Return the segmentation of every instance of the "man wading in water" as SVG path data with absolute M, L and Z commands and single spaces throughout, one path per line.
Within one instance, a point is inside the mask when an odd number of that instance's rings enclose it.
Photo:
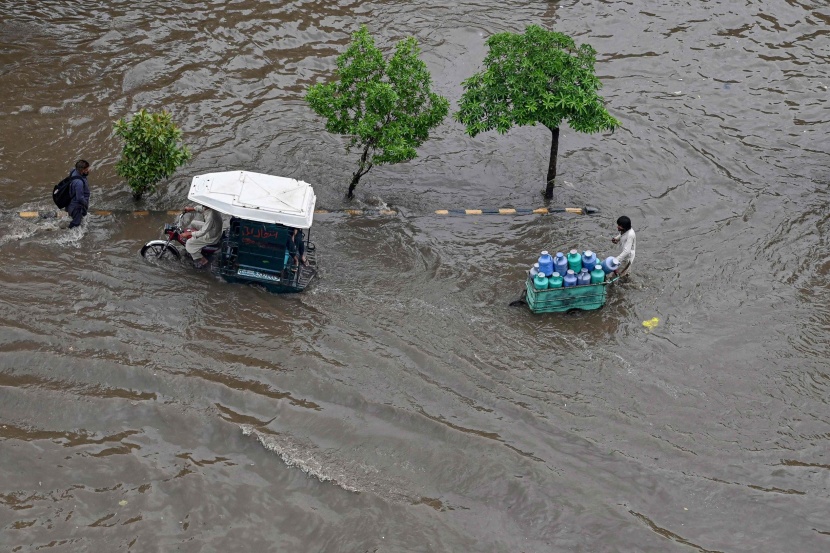
M 90 170 L 90 164 L 85 160 L 78 160 L 75 165 L 75 169 L 69 174 L 72 179 L 70 186 L 70 196 L 71 200 L 66 210 L 72 219 L 68 226 L 70 229 L 80 226 L 88 211 L 90 198 L 90 191 L 88 183 L 88 177 Z M 66 223 L 62 221 L 59 226 L 66 229 Z
M 616 244 L 622 241 L 623 251 L 616 257 L 620 267 L 613 273 L 621 277 L 627 276 L 631 266 L 635 257 L 636 240 L 636 236 L 628 216 L 620 216 L 617 221 L 617 226 L 619 233 L 616 237 L 612 238 L 612 242 Z

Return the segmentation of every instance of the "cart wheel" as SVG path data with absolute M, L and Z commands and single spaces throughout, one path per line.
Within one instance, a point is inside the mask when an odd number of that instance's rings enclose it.
M 523 305 L 527 305 L 526 298 L 527 291 L 523 290 L 520 296 L 517 300 L 510 302 L 509 306 L 514 307 L 518 307 Z

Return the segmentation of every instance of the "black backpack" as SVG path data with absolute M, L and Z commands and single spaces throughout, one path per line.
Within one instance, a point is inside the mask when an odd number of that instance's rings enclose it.
M 63 209 L 67 208 L 71 201 L 71 187 L 72 181 L 79 178 L 78 176 L 73 177 L 70 172 L 70 175 L 63 179 L 54 186 L 52 198 L 54 202 L 59 209 Z

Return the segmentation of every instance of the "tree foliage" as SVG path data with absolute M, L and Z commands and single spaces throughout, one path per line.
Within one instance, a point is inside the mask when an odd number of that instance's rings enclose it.
M 312 85 L 305 97 L 313 112 L 326 119 L 326 131 L 349 136 L 348 150 L 359 148 L 362 152 L 358 167 L 353 176 L 347 193 L 351 198 L 359 179 L 375 165 L 405 162 L 417 157 L 416 148 L 428 139 L 430 130 L 440 124 L 448 114 L 449 101 L 431 91 L 431 77 L 425 63 L 418 58 L 420 51 L 414 38 L 410 37 L 399 42 L 388 63 L 364 25 L 352 37 L 352 41 L 344 53 L 337 57 L 336 82 Z
M 116 173 L 126 180 L 132 191 L 135 199 L 140 199 L 144 193 L 155 193 L 159 181 L 169 178 L 177 169 L 191 158 L 191 153 L 184 145 L 180 144 L 183 132 L 172 122 L 171 115 L 165 111 L 158 113 L 150 113 L 142 109 L 134 114 L 130 120 L 123 118 L 117 121 L 114 126 L 114 133 L 124 141 L 121 158 L 116 165 Z
M 595 74 L 596 51 L 588 44 L 577 46 L 573 39 L 562 33 L 547 30 L 532 24 L 521 34 L 505 32 L 492 35 L 487 41 L 489 51 L 484 61 L 484 69 L 463 82 L 464 91 L 455 118 L 465 125 L 470 137 L 494 129 L 502 135 L 514 126 L 541 124 L 554 132 L 548 178 L 550 191 L 555 173 L 555 147 L 558 148 L 558 129 L 564 120 L 577 132 L 594 133 L 617 128 L 621 123 L 608 113 L 598 92 L 602 85 Z

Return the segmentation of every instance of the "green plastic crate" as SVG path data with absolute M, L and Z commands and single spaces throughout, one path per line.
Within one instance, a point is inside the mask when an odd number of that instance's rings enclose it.
M 608 281 L 596 284 L 540 290 L 535 289 L 532 279 L 528 278 L 526 282 L 526 302 L 533 313 L 565 312 L 573 310 L 597 310 L 606 303 L 607 287 L 612 281 Z

